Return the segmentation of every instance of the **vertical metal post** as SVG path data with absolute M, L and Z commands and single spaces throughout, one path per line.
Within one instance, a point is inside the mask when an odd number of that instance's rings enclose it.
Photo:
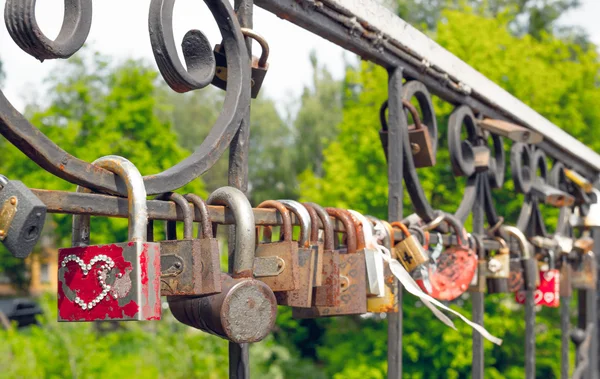
M 526 291 L 525 306 L 524 304 L 525 314 L 525 363 L 526 379 L 532 379 L 536 378 L 536 340 L 535 327 L 536 317 L 534 291 Z M 537 222 L 537 213 L 534 211 L 524 231 L 527 236 L 532 236 L 536 234 L 535 226 Z M 531 206 L 535 209 L 537 206 L 536 201 L 534 199 Z
M 397 67 L 389 71 L 388 93 L 388 106 L 389 112 L 388 133 L 388 218 L 390 222 L 401 220 L 403 213 L 403 145 L 401 136 L 404 128 L 408 131 L 407 120 L 403 110 L 402 97 L 403 68 Z M 398 313 L 388 313 L 388 379 L 400 379 L 402 375 L 402 326 L 403 320 L 402 307 L 403 289 L 398 282 Z
M 238 188 L 248 196 L 248 162 L 250 127 L 250 106 L 245 110 L 243 120 L 238 131 L 234 137 L 230 145 L 229 156 L 229 174 L 228 179 L 229 185 Z M 238 344 L 229 342 L 229 377 L 232 379 L 244 379 L 250 377 L 249 344 Z M 252 18 L 253 14 L 253 0 L 236 0 L 234 5 L 239 22 L 242 27 L 253 28 Z M 234 261 L 232 255 L 234 253 L 235 245 L 229 243 L 229 272 L 233 269 L 232 265 Z M 229 227 L 229 241 L 235 241 L 234 226 Z M 252 40 L 246 39 L 249 56 L 252 57 Z M 250 92 L 250 85 L 248 89 Z
M 472 379 L 484 379 L 484 355 L 483 338 L 479 332 L 473 330 L 472 339 Z M 475 201 L 473 205 L 472 214 L 472 234 L 484 235 L 484 196 L 483 192 L 479 190 L 477 192 Z M 475 292 L 471 293 L 472 303 L 472 312 L 473 322 L 483 325 L 484 321 L 484 292 Z M 487 176 L 483 175 L 479 175 L 477 180 L 486 180 Z M 484 187 L 479 184 L 475 187 L 479 189 Z
M 570 340 L 570 309 L 571 296 L 567 297 L 561 297 L 560 312 L 561 336 L 561 379 L 569 379 L 569 372 L 570 364 L 569 360 Z M 563 264 L 567 264 L 565 261 Z

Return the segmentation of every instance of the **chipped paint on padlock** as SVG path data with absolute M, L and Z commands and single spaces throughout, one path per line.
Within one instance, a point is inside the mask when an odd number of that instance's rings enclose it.
M 73 248 L 59 249 L 58 294 L 58 321 L 149 320 L 158 320 L 161 315 L 160 292 L 160 244 L 146 242 L 147 211 L 146 204 L 146 193 L 142 176 L 132 163 L 124 158 L 115 156 L 108 156 L 96 160 L 93 164 L 118 174 L 125 182 L 128 190 L 129 212 L 129 242 L 94 246 L 86 246 L 89 242 L 89 215 L 77 215 L 73 217 Z M 79 186 L 77 191 L 88 191 Z
M 298 259 L 298 279 L 299 285 L 296 290 L 284 292 L 278 292 L 275 294 L 279 305 L 285 305 L 295 307 L 311 308 L 312 304 L 313 287 L 315 263 L 315 253 L 310 245 L 311 219 L 309 213 L 303 205 L 293 200 L 280 200 L 281 203 L 293 213 L 294 213 L 300 224 L 300 234 L 297 253 Z

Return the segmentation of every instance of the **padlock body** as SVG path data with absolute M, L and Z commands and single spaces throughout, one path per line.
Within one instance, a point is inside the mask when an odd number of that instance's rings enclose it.
M 539 274 L 540 281 L 534 293 L 534 301 L 535 305 L 539 305 L 556 308 L 560 306 L 560 295 L 559 291 L 560 285 L 560 274 L 558 269 L 552 269 L 547 271 L 540 271 Z M 524 304 L 526 297 L 525 291 L 519 291 L 515 296 L 515 300 L 520 304 Z
M 324 245 L 321 243 L 316 243 L 310 246 L 313 250 L 314 258 L 313 281 L 313 287 L 320 287 L 323 282 L 323 264 L 324 256 L 323 258 Z
M 501 253 L 494 256 L 488 260 L 486 278 L 488 293 L 509 293 L 510 259 L 509 253 Z M 497 269 L 493 269 L 494 266 Z
M 395 245 L 394 250 L 394 254 L 409 273 L 413 272 L 416 268 L 429 261 L 429 256 L 419 241 L 414 235 L 410 235 Z
M 219 243 L 216 238 L 204 238 L 199 239 L 201 247 L 202 277 L 202 286 L 201 290 L 204 295 L 217 293 L 221 292 L 221 268 Z
M 21 181 L 11 181 L 4 182 L 4 186 L 0 191 L 0 227 L 0 240 L 11 254 L 15 257 L 24 259 L 31 253 L 40 236 L 44 225 L 47 209 L 46 205 L 25 186 Z
M 211 84 L 223 90 L 226 90 L 227 82 L 227 60 L 225 54 L 224 49 L 221 45 L 217 44 L 214 49 L 215 64 L 216 68 L 214 77 Z
M 298 276 L 299 284 L 296 290 L 284 292 L 276 292 L 275 294 L 278 304 L 282 305 L 295 307 L 310 308 L 312 304 L 313 287 L 315 263 L 315 251 L 311 248 L 299 248 L 297 253 L 298 257 Z
M 251 83 L 251 97 L 256 99 L 258 95 L 263 83 L 268 70 L 268 63 L 262 68 L 258 63 L 259 59 L 253 55 L 252 59 L 251 76 L 252 76 Z
M 358 252 L 350 254 L 340 254 L 340 284 L 341 290 L 340 305 L 336 307 L 317 306 L 305 309 L 299 309 L 294 313 L 294 317 L 301 318 L 312 318 L 333 316 L 362 314 L 367 312 L 366 270 L 364 253 Z
M 413 151 L 413 160 L 416 168 L 431 167 L 435 165 L 436 161 L 428 128 L 424 125 L 422 128 L 409 130 L 409 139 L 412 147 L 414 145 L 418 146 L 418 151 Z
M 468 289 L 469 292 L 478 293 L 485 293 L 487 286 L 486 280 L 487 260 L 483 259 L 478 260 L 476 272 L 470 285 Z
M 566 298 L 572 296 L 572 269 L 570 265 L 566 262 L 562 262 L 562 264 L 559 271 L 560 275 L 559 292 L 560 297 Z
M 65 248 L 59 250 L 58 293 L 58 321 L 100 321 L 159 320 L 161 316 L 160 291 L 160 247 L 159 243 L 139 242 L 128 242 L 123 243 L 95 246 Z
M 260 243 L 255 250 L 255 258 L 277 257 L 283 260 L 283 269 L 278 275 L 257 277 L 257 279 L 268 285 L 274 292 L 283 291 L 292 291 L 299 288 L 298 259 L 298 246 L 296 241 L 280 241 L 278 242 Z
M 323 257 L 322 286 L 313 289 L 313 305 L 318 306 L 323 306 L 334 307 L 340 304 L 341 289 L 340 282 L 340 255 L 338 251 L 325 250 L 323 253 Z M 295 312 L 293 317 L 296 317 Z
M 592 252 L 582 255 L 580 261 L 575 263 L 572 278 L 572 284 L 574 288 L 581 289 L 596 289 L 597 269 L 596 270 L 597 265 L 593 254 Z
M 447 249 L 441 253 L 436 262 L 428 267 L 431 286 L 430 296 L 443 301 L 450 301 L 455 299 L 467 290 L 474 277 L 478 264 L 478 259 L 475 253 L 471 249 L 456 246 Z M 429 292 L 426 288 L 422 287 L 423 290 Z
M 362 250 L 365 256 L 366 269 L 367 273 L 367 295 L 370 297 L 383 297 L 385 294 L 385 284 L 384 261 L 380 252 L 374 249 L 367 248 L 367 249 Z
M 239 278 L 235 279 L 228 275 L 222 273 L 221 292 L 217 294 L 195 297 L 168 297 L 169 306 L 175 318 L 182 323 L 236 343 L 249 343 L 261 341 L 269 334 L 275 323 L 277 312 L 277 303 L 272 290 L 263 282 L 250 278 Z
M 367 297 L 367 311 L 374 313 L 398 313 L 398 281 L 391 271 L 388 263 L 384 261 L 384 275 L 385 291 L 383 297 Z
M 510 270 L 508 284 L 508 289 L 510 293 L 515 293 L 524 289 L 525 288 L 524 269 L 523 264 L 520 257 L 515 258 L 510 258 Z

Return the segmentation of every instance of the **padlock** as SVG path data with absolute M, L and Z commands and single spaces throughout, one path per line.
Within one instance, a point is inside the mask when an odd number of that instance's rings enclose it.
M 478 259 L 476 273 L 473 278 L 468 289 L 469 292 L 478 293 L 485 293 L 487 286 L 486 275 L 487 267 L 487 263 L 485 249 L 482 238 L 478 236 L 470 235 L 469 237 L 470 243 L 475 249 Z
M 532 254 L 530 245 L 522 231 L 516 227 L 503 224 L 502 229 L 505 234 L 516 239 L 519 245 L 518 258 L 510 258 L 509 288 L 509 292 L 516 293 L 519 291 L 534 291 L 539 281 L 539 275 L 537 262 Z
M 306 208 L 312 208 L 317 214 L 323 226 L 323 259 L 322 286 L 314 288 L 313 297 L 313 306 L 336 307 L 340 305 L 341 301 L 340 266 L 340 253 L 334 249 L 334 228 L 330 217 L 326 210 L 317 204 L 313 203 L 305 203 Z M 301 319 L 303 310 L 293 309 L 293 316 Z
M 319 238 L 319 224 L 320 220 L 318 215 L 314 208 L 307 203 L 302 204 L 309 214 L 311 226 L 310 237 L 310 246 L 314 253 L 313 285 L 313 287 L 320 287 L 323 282 L 323 250 L 324 246 L 322 242 Z
M 398 312 L 398 292 L 399 290 L 397 278 L 392 273 L 388 262 L 384 262 L 384 297 L 375 297 L 371 296 L 367 298 L 367 311 L 374 313 L 393 313 Z M 370 216 L 365 216 L 368 218 L 375 224 L 374 229 L 377 239 L 388 251 L 392 252 L 393 230 L 392 226 L 388 223 Z M 379 236 L 382 232 L 383 236 Z
M 221 274 L 221 293 L 209 295 L 185 297 L 179 296 L 172 296 L 167 298 L 171 310 L 175 318 L 182 323 L 239 344 L 261 341 L 268 335 L 274 325 L 277 313 L 277 303 L 273 292 L 267 285 L 253 277 L 255 236 L 255 227 L 254 216 L 251 205 L 245 195 L 240 191 L 232 187 L 223 187 L 214 191 L 207 200 L 207 204 L 225 206 L 233 213 L 235 221 L 235 241 L 228 242 L 233 248 L 233 268 L 231 274 Z
M 264 228 L 265 236 L 269 236 L 268 241 L 258 244 L 255 252 L 254 275 L 255 277 L 269 286 L 274 292 L 283 291 L 293 291 L 299 289 L 298 243 L 292 240 L 292 229 L 291 218 L 288 210 L 282 203 L 272 200 L 261 202 L 257 208 L 277 209 L 281 216 L 283 223 L 281 227 L 281 239 L 276 242 L 270 242 L 270 228 Z M 257 234 L 260 229 L 257 227 Z
M 46 205 L 36 196 L 20 181 L 9 180 L 4 176 L 0 175 L 0 240 L 11 254 L 17 258 L 26 258 L 32 251 L 40 236 L 44 225 L 47 209 Z
M 580 254 L 585 254 L 593 250 L 594 242 L 594 240 L 588 235 L 583 235 L 583 236 L 575 240 L 573 244 L 573 249 Z
M 579 289 L 586 289 L 591 290 L 596 288 L 597 276 L 597 265 L 594 253 L 589 251 L 584 254 L 580 254 L 573 264 L 572 287 Z
M 126 183 L 130 207 L 129 214 L 129 242 L 95 246 L 85 246 L 89 241 L 89 215 L 77 215 L 73 217 L 73 247 L 59 249 L 58 294 L 58 321 L 95 321 L 158 320 L 161 316 L 160 291 L 160 244 L 146 242 L 148 218 L 147 214 L 146 193 L 142 176 L 133 164 L 124 158 L 116 156 L 106 156 L 95 161 L 94 165 L 109 170 L 123 179 Z
M 486 271 L 486 278 L 488 293 L 509 293 L 508 283 L 510 268 L 510 250 L 504 239 L 497 237 L 494 239 L 500 243 L 500 248 L 492 255 L 488 256 Z
M 405 109 L 409 111 L 413 119 L 414 125 L 408 125 L 410 143 L 414 164 L 416 168 L 435 166 L 436 160 L 428 127 L 421 122 L 418 110 L 416 108 L 409 100 L 403 100 L 403 105 Z
M 357 247 L 356 226 L 349 212 L 341 209 L 331 208 L 326 208 L 326 211 L 332 216 L 341 221 L 344 226 L 346 237 L 346 244 L 345 253 L 340 254 L 340 278 L 341 298 L 340 305 L 336 307 L 327 307 L 317 306 L 306 309 L 299 309 L 293 316 L 299 318 L 310 318 L 334 316 L 362 314 L 367 312 L 366 270 L 364 254 L 357 253 Z
M 475 172 L 483 172 L 488 170 L 490 166 L 490 157 L 491 153 L 489 147 L 486 145 L 482 146 L 473 146 L 472 148 L 474 160 Z
M 412 273 L 420 266 L 428 262 L 429 261 L 429 257 L 422 245 L 415 236 L 411 234 L 408 228 L 401 222 L 393 222 L 391 225 L 400 229 L 403 233 L 405 237 L 404 239 L 396 244 L 394 248 L 393 256 L 397 258 L 404 267 L 408 273 Z
M 534 295 L 534 301 L 535 305 L 539 305 L 556 308 L 560 306 L 560 272 L 555 266 L 555 253 L 551 250 L 547 250 L 548 254 L 548 262 L 538 262 L 539 272 L 539 284 L 536 289 Z M 516 296 L 516 301 L 521 304 L 524 304 L 526 296 L 521 290 Z
M 583 219 L 583 223 L 586 228 L 595 228 L 600 227 L 600 191 L 594 188 L 591 192 L 592 196 L 590 196 L 594 202 L 589 205 L 589 209 L 584 218 Z
M 364 254 L 367 276 L 367 297 L 383 297 L 385 293 L 384 260 L 382 254 L 376 247 L 376 241 L 374 236 L 373 225 L 367 218 L 358 212 L 349 210 L 354 219 L 355 224 L 361 227 L 356 229 L 358 246 L 357 249 Z M 362 232 L 362 239 L 358 237 Z
M 260 58 L 253 56 L 251 64 L 251 97 L 256 98 L 259 92 L 267 72 L 269 65 L 267 61 L 269 56 L 269 47 L 265 38 L 252 30 L 247 28 L 241 28 L 242 34 L 257 41 L 260 45 L 262 49 Z M 214 55 L 216 63 L 216 69 L 212 84 L 221 89 L 226 91 L 228 73 L 227 68 L 227 59 L 224 51 L 222 45 L 216 45 L 214 49 Z
M 221 292 L 221 280 L 220 257 L 219 241 L 213 235 L 212 221 L 209 215 L 208 208 L 204 200 L 194 194 L 188 194 L 184 196 L 186 200 L 193 204 L 195 212 L 199 214 L 200 218 L 201 224 L 198 228 L 197 238 L 200 242 L 201 259 L 202 265 L 201 269 L 202 277 L 202 285 L 200 289 L 202 295 L 214 294 Z
M 439 212 L 439 215 L 431 222 L 423 227 L 422 230 L 429 231 L 435 229 L 444 221 L 454 230 L 457 244 L 445 250 L 434 263 L 430 262 L 428 266 L 429 278 L 431 285 L 430 291 L 418 282 L 422 289 L 438 300 L 446 301 L 450 301 L 455 299 L 467 290 L 476 272 L 478 263 L 478 257 L 468 244 L 468 236 L 459 220 L 455 217 L 447 213 Z
M 572 273 L 572 268 L 568 261 L 568 256 L 565 254 L 561 254 L 558 262 L 559 274 L 560 279 L 559 282 L 559 294 L 561 298 L 567 298 L 572 296 L 572 290 L 573 286 L 572 281 L 573 276 Z
M 298 281 L 299 285 L 296 290 L 283 292 L 276 292 L 275 294 L 279 305 L 285 305 L 295 307 L 310 308 L 312 305 L 312 300 L 315 264 L 315 252 L 311 247 L 310 243 L 311 221 L 309 213 L 303 205 L 296 201 L 290 200 L 279 200 L 288 210 L 294 213 L 300 224 L 300 236 L 298 242 L 297 256 L 298 262 Z

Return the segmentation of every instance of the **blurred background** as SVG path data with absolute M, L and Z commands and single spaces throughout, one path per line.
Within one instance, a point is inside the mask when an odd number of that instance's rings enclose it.
M 387 169 L 379 138 L 379 107 L 387 96 L 387 72 L 325 41 L 256 7 L 254 26 L 271 44 L 270 67 L 259 98 L 253 101 L 250 152 L 250 195 L 253 206 L 266 199 L 299 199 L 355 210 L 382 218 L 387 218 Z M 129 2 L 106 0 L 94 3 L 94 18 L 87 46 L 70 60 L 41 63 L 19 50 L 4 27 L 0 28 L 0 85 L 6 96 L 44 133 L 73 155 L 88 161 L 110 154 L 126 156 L 146 175 L 159 172 L 188 156 L 202 142 L 220 112 L 224 93 L 213 87 L 182 95 L 172 92 L 157 73 L 147 31 L 148 0 Z M 596 151 L 600 151 L 600 63 L 598 57 L 600 3 L 594 0 L 387 0 L 385 5 L 463 60 Z M 101 377 L 180 378 L 187 377 L 220 378 L 227 376 L 227 342 L 176 323 L 166 310 L 162 322 L 98 325 L 56 322 L 56 296 L 57 248 L 70 246 L 71 217 L 63 215 L 49 215 L 42 240 L 31 257 L 24 261 L 15 259 L 0 245 L 0 310 L 8 317 L 0 318 L 0 378 Z M 277 325 L 270 338 L 251 347 L 252 374 L 262 378 L 385 378 L 387 335 L 385 316 L 376 316 L 294 321 L 290 309 L 280 308 Z M 471 369 L 471 331 L 461 322 L 455 332 L 440 323 L 409 294 L 404 301 L 404 378 L 467 378 Z M 489 295 L 486 300 L 486 327 L 506 342 L 500 347 L 486 342 L 486 378 L 524 378 L 523 312 L 510 295 Z M 440 140 L 436 167 L 419 169 L 420 179 L 434 207 L 453 213 L 461 201 L 465 180 L 452 175 L 446 144 L 446 122 L 452 106 L 435 99 Z M 75 190 L 75 186 L 49 175 L 2 138 L 0 172 L 33 188 Z M 540 309 L 537 318 L 537 377 L 559 377 L 559 309 Z M 214 44 L 221 42 L 217 27 L 205 5 L 198 1 L 178 0 L 175 9 L 175 34 L 178 41 L 189 29 L 202 29 Z M 204 196 L 227 183 L 227 153 L 207 174 L 180 190 Z M 50 38 L 56 36 L 62 22 L 63 0 L 46 0 L 37 4 L 38 23 Z M 92 244 L 126 240 L 126 220 L 92 219 Z M 513 224 L 523 203 L 509 179 L 494 195 L 498 210 Z M 467 294 L 451 305 L 468 316 L 471 308 Z M 557 213 L 545 209 L 545 221 L 552 232 Z M 410 202 L 405 198 L 406 216 L 411 212 Z

